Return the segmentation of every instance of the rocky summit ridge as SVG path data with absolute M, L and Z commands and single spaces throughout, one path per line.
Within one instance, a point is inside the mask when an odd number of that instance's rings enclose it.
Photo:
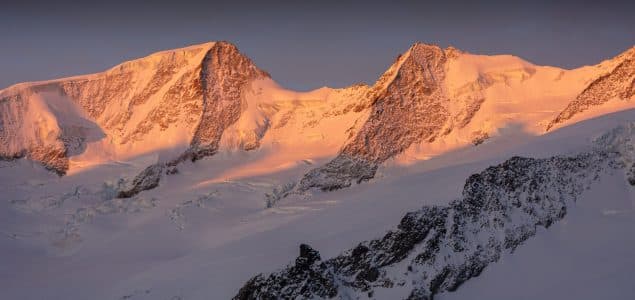
M 126 157 L 171 149 L 171 153 L 146 168 L 120 191 L 119 197 L 129 197 L 159 185 L 163 175 L 176 173 L 178 165 L 185 161 L 194 161 L 218 153 L 225 139 L 241 152 L 260 149 L 262 141 L 277 133 L 298 134 L 290 138 L 302 141 L 307 138 L 306 130 L 313 130 L 338 148 L 327 163 L 310 170 L 293 186 L 296 192 L 339 189 L 373 178 L 379 167 L 387 161 L 426 145 L 445 145 L 466 146 L 481 143 L 515 121 L 540 133 L 607 110 L 607 105 L 623 105 L 608 111 L 626 108 L 635 95 L 635 48 L 598 65 L 572 70 L 536 66 L 513 56 L 483 56 L 429 44 L 415 43 L 390 66 L 372 86 L 354 86 L 342 89 L 321 89 L 303 94 L 283 89 L 232 44 L 227 42 L 213 42 L 157 53 L 121 64 L 101 73 L 43 82 L 19 84 L 0 91 L 0 158 L 8 160 L 26 157 L 63 176 L 69 169 L 70 159 L 79 155 Z M 281 94 L 292 100 L 277 101 Z M 324 132 L 331 129 L 336 127 L 342 132 Z M 561 90 L 553 100 L 553 90 Z
M 62 112 L 56 113 L 51 98 L 68 106 L 76 106 L 81 110 L 76 117 L 92 124 L 118 144 L 125 145 L 144 140 L 150 135 L 172 130 L 189 137 L 189 149 L 177 159 L 197 159 L 215 152 L 224 129 L 236 121 L 240 113 L 241 101 L 240 97 L 241 89 L 251 80 L 270 76 L 258 68 L 231 43 L 215 42 L 174 50 L 157 53 L 141 59 L 126 62 L 102 73 L 47 82 L 17 85 L 1 93 L 0 104 L 2 114 L 0 136 L 0 155 L 5 158 L 29 157 L 59 174 L 64 174 L 68 168 L 68 158 L 75 148 L 84 148 L 90 140 L 87 125 L 68 121 Z M 41 123 L 36 127 L 29 123 L 28 114 L 35 114 L 32 121 Z

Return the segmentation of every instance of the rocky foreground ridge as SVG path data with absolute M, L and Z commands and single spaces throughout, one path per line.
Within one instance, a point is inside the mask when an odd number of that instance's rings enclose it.
M 462 283 L 478 275 L 490 264 L 499 260 L 502 254 L 512 252 L 525 241 L 535 235 L 538 227 L 548 228 L 565 217 L 568 209 L 582 192 L 603 174 L 625 168 L 629 182 L 633 185 L 634 123 L 617 128 L 596 140 L 597 147 L 592 151 L 572 156 L 558 156 L 542 159 L 515 157 L 471 176 L 466 180 L 462 195 L 447 206 L 428 206 L 406 214 L 397 226 L 380 238 L 363 242 L 333 258 L 322 259 L 317 251 L 304 244 L 300 246 L 300 255 L 287 267 L 271 274 L 259 274 L 246 283 L 233 299 L 367 299 L 394 289 L 389 295 L 399 295 L 405 299 L 431 299 L 439 293 L 456 290 Z

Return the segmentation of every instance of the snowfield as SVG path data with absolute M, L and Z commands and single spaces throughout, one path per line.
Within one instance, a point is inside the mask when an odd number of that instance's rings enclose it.
M 115 67 L 107 72 L 49 82 L 20 84 L 0 91 L 0 180 L 0 291 L 5 299 L 227 299 L 254 296 L 320 297 L 325 295 L 345 299 L 427 299 L 635 299 L 635 195 L 633 191 L 635 154 L 635 95 L 635 48 L 597 65 L 570 70 L 534 65 L 514 56 L 481 56 L 417 43 L 402 55 L 375 85 L 299 92 L 283 89 L 229 44 L 218 42 L 163 52 Z M 529 179 L 514 185 L 493 185 L 493 193 L 477 197 L 489 189 L 469 188 L 475 174 L 503 181 Z M 547 200 L 539 206 L 512 206 L 533 201 L 526 189 Z M 401 230 L 418 238 L 390 240 Z M 502 203 L 501 215 L 481 199 Z M 406 216 L 420 216 L 410 227 L 403 225 Z M 611 99 L 591 98 L 605 88 Z M 101 109 L 88 99 L 111 101 Z M 518 176 L 492 172 L 510 167 Z M 520 233 L 508 244 L 510 227 Z M 49 87 L 59 84 L 63 92 L 50 92 Z M 475 260 L 477 267 L 457 268 Z M 318 285 L 310 285 L 315 278 L 327 278 Z M 132 81 L 120 81 L 117 76 L 129 76 Z M 402 242 L 411 246 L 390 248 Z
M 627 111 L 580 123 L 545 136 L 526 139 L 513 146 L 508 141 L 500 140 L 509 150 L 497 150 L 496 139 L 483 145 L 443 155 L 407 169 L 397 166 L 381 169 L 382 177 L 372 182 L 329 193 L 316 193 L 307 199 L 286 198 L 271 209 L 264 209 L 264 194 L 274 183 L 272 177 L 257 177 L 206 185 L 203 191 L 192 190 L 191 180 L 170 182 L 129 203 L 114 203 L 106 208 L 96 208 L 90 221 L 79 223 L 80 240 L 59 237 L 66 225 L 61 219 L 67 218 L 72 206 L 100 207 L 86 175 L 82 180 L 70 177 L 56 178 L 24 160 L 2 168 L 2 183 L 12 183 L 4 188 L 10 199 L 21 199 L 44 189 L 43 195 L 72 191 L 71 187 L 80 185 L 81 200 L 72 198 L 59 208 L 27 206 L 18 210 L 6 200 L 2 207 L 3 248 L 2 289 L 8 298 L 39 299 L 44 296 L 56 299 L 102 298 L 107 299 L 169 299 L 174 296 L 190 299 L 228 299 L 235 295 L 244 282 L 257 273 L 274 271 L 290 262 L 297 254 L 299 243 L 307 243 L 319 251 L 323 258 L 333 257 L 363 241 L 379 237 L 395 225 L 406 212 L 417 210 L 424 205 L 444 205 L 459 195 L 464 180 L 471 174 L 513 155 L 545 157 L 550 153 L 569 154 L 592 147 L 591 139 L 635 116 L 635 111 Z M 485 269 L 480 276 L 468 281 L 455 292 L 441 294 L 439 299 L 461 299 L 481 294 L 483 298 L 504 299 L 511 297 L 557 299 L 590 299 L 601 296 L 617 299 L 629 299 L 633 292 L 631 276 L 635 261 L 631 255 L 635 249 L 635 197 L 622 172 L 602 177 L 580 196 L 561 222 L 548 229 L 539 229 L 536 236 Z M 212 157 L 207 166 L 191 165 L 186 171 L 189 179 L 204 175 L 214 165 Z M 275 175 L 281 183 L 308 166 L 300 165 L 295 169 Z M 92 174 L 93 182 L 112 171 L 107 167 Z M 39 172 L 39 179 L 30 178 L 34 172 Z M 93 200 L 97 205 L 87 206 Z

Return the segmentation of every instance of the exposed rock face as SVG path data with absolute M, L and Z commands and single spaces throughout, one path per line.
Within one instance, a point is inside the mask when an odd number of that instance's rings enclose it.
M 133 145 L 140 141 L 147 141 L 149 135 L 168 133 L 190 139 L 190 149 L 174 161 L 186 159 L 194 160 L 216 152 L 222 132 L 239 118 L 243 107 L 241 92 L 253 79 L 268 77 L 266 73 L 260 70 L 232 44 L 225 42 L 215 42 L 176 50 L 157 53 L 144 58 L 123 63 L 103 73 L 13 87 L 0 93 L 0 111 L 2 115 L 0 131 L 0 156 L 7 159 L 25 156 L 39 162 L 59 174 L 64 174 L 68 167 L 68 157 L 82 152 L 88 139 L 83 129 L 63 124 L 64 120 L 54 113 L 48 102 L 67 102 L 75 105 L 108 136 L 110 141 L 118 146 Z M 23 117 L 33 113 L 33 119 L 47 122 L 36 129 Z M 258 147 L 257 139 L 245 147 L 252 149 Z M 62 100 L 51 99 L 50 93 L 56 94 Z M 33 107 L 35 102 L 41 107 Z
M 618 163 L 624 167 L 626 171 L 626 177 L 629 184 L 635 186 L 635 122 L 631 122 L 617 127 L 611 130 L 594 140 L 594 143 L 601 149 L 622 154 L 618 157 Z
M 201 66 L 185 73 L 170 87 L 161 98 L 161 102 L 148 113 L 137 126 L 134 130 L 124 135 L 121 142 L 123 144 L 132 143 L 143 139 L 145 135 L 158 125 L 160 131 L 164 131 L 174 124 L 182 123 L 189 124 L 194 124 L 199 121 L 202 110 L 202 106 L 201 101 L 202 97 L 202 93 L 200 77 Z
M 323 166 L 312 170 L 305 175 L 300 182 L 299 190 L 305 191 L 311 188 L 318 188 L 324 191 L 330 191 L 348 187 L 354 182 L 359 183 L 364 180 L 368 180 L 373 178 L 378 167 L 378 164 L 364 159 L 355 157 L 342 153 L 334 159 Z
M 450 83 L 446 81 L 449 62 L 460 56 L 461 52 L 453 48 L 443 49 L 433 45 L 415 44 L 393 64 L 374 85 L 370 93 L 368 106 L 371 112 L 367 120 L 361 128 L 342 149 L 337 157 L 330 162 L 307 173 L 301 180 L 297 190 L 301 192 L 314 188 L 325 190 L 331 190 L 350 186 L 352 182 L 359 182 L 373 178 L 377 167 L 387 160 L 401 153 L 413 144 L 430 143 L 470 124 L 486 99 L 486 90 L 495 84 L 502 82 L 509 88 L 511 82 L 529 80 L 536 72 L 536 68 L 530 65 L 523 66 L 519 69 L 502 70 L 480 73 L 475 80 L 466 84 L 449 88 Z M 612 99 L 632 99 L 635 94 L 635 47 L 613 59 L 616 63 L 610 72 L 594 80 L 547 126 L 547 130 L 594 106 L 600 105 Z M 493 133 L 486 128 L 477 130 L 478 134 L 473 140 L 473 144 L 477 145 L 481 143 Z
M 289 267 L 288 271 L 290 276 L 284 278 L 280 277 L 276 282 L 277 286 L 273 288 L 270 294 L 267 290 L 263 293 L 255 295 L 253 287 L 258 286 L 265 280 L 261 275 L 255 277 L 248 282 L 239 292 L 235 299 L 283 299 L 304 298 L 308 299 L 317 297 L 326 298 L 334 298 L 338 293 L 336 285 L 332 281 L 336 278 L 330 277 L 326 278 L 321 275 L 327 272 L 324 265 L 320 263 L 320 256 L 318 252 L 305 244 L 300 244 L 300 255 L 296 258 L 295 264 Z M 301 285 L 305 287 L 296 293 L 277 293 L 276 290 L 284 290 L 287 284 L 294 285 Z
M 416 44 L 410 50 L 392 81 L 383 91 L 378 94 L 373 104 L 372 112 L 365 124 L 355 138 L 343 148 L 342 153 L 374 162 L 382 162 L 405 149 L 413 143 L 424 140 L 433 140 L 440 132 L 448 118 L 448 113 L 445 107 L 448 100 L 442 89 L 444 77 L 444 64 L 446 60 L 444 51 L 438 47 L 420 44 Z
M 372 107 L 370 116 L 357 134 L 342 150 L 340 155 L 326 165 L 313 170 L 304 176 L 299 189 L 319 188 L 323 190 L 331 190 L 349 186 L 353 180 L 358 182 L 373 178 L 378 165 L 401 152 L 414 143 L 425 141 L 433 141 L 441 135 L 449 133 L 452 129 L 449 124 L 450 114 L 448 108 L 450 101 L 444 88 L 445 64 L 448 58 L 446 52 L 437 46 L 421 44 L 415 44 L 380 78 L 373 88 Z
M 119 138 L 118 142 L 124 144 L 136 139 L 163 123 L 157 116 L 159 110 L 168 108 L 178 114 L 177 108 L 182 105 L 192 105 L 193 100 L 198 100 L 200 107 L 200 97 L 191 97 L 200 93 L 200 83 L 190 75 L 196 70 L 200 70 L 200 64 L 193 63 L 210 45 L 202 45 L 193 48 L 154 54 L 147 57 L 121 64 L 105 72 L 76 79 L 63 80 L 57 83 L 70 98 L 78 104 L 111 135 Z M 144 105 L 159 99 L 165 100 L 154 107 L 144 118 L 132 119 L 136 110 L 141 110 Z M 183 95 L 176 95 L 175 90 L 184 88 Z M 183 83 L 184 79 L 189 79 L 193 84 L 188 86 Z M 171 107 L 165 107 L 169 100 L 173 101 Z
M 69 163 L 67 156 L 67 149 L 81 147 L 83 143 L 81 134 L 73 136 L 55 123 L 52 114 L 38 115 L 38 103 L 29 100 L 29 93 L 22 93 L 0 99 L 0 160 L 10 160 L 25 157 L 41 163 L 47 169 L 52 171 L 61 176 L 66 173 Z
M 635 47 L 617 57 L 621 61 L 612 71 L 599 77 L 592 82 L 548 125 L 547 130 L 558 124 L 570 119 L 577 114 L 585 111 L 594 106 L 597 106 L 605 103 L 612 99 L 623 99 L 625 100 L 632 99 L 635 94 Z
M 333 190 L 371 179 L 380 165 L 414 145 L 454 140 L 478 143 L 492 135 L 517 113 L 502 105 L 503 116 L 490 120 L 482 115 L 499 109 L 486 100 L 490 92 L 516 95 L 512 89 L 527 88 L 516 83 L 534 78 L 539 67 L 505 58 L 492 58 L 501 68 L 482 67 L 491 63 L 490 59 L 460 52 L 454 48 L 442 49 L 433 45 L 415 44 L 397 60 L 372 87 L 357 85 L 337 90 L 325 88 L 305 93 L 293 92 L 269 85 L 269 75 L 259 69 L 232 44 L 225 42 L 215 42 L 157 53 L 121 64 L 101 73 L 44 82 L 22 84 L 0 91 L 0 159 L 24 157 L 37 161 L 62 176 L 68 170 L 70 157 L 104 152 L 103 160 L 123 160 L 160 150 L 181 151 L 156 164 L 172 168 L 183 161 L 193 161 L 217 153 L 222 145 L 230 149 L 257 150 L 267 134 L 274 139 L 299 139 L 324 140 L 333 149 L 340 149 L 332 161 L 307 173 L 295 188 L 301 192 L 311 189 Z M 614 59 L 613 70 L 592 82 L 550 125 L 558 124 L 587 109 L 615 98 L 633 98 L 635 91 L 635 47 Z M 65 113 L 65 109 L 56 110 L 56 105 L 77 107 L 77 112 Z M 329 136 L 328 131 L 341 127 L 341 132 Z M 550 115 L 534 123 L 548 122 L 554 116 Z M 471 137 L 466 132 L 479 132 L 479 136 Z M 461 77 L 463 68 L 470 69 Z M 578 93 L 577 88 L 566 93 Z M 330 152 L 319 155 L 334 155 Z
M 52 171 L 60 176 L 65 175 L 68 169 L 69 165 L 69 161 L 66 154 L 67 154 L 66 150 L 63 145 L 36 145 L 29 149 L 28 148 L 28 152 L 27 158 L 39 162 L 48 170 Z
M 233 45 L 228 43 L 216 43 L 206 55 L 202 63 L 201 78 L 203 101 L 203 111 L 191 142 L 191 148 L 185 155 L 190 159 L 195 160 L 205 156 L 212 155 L 218 150 L 219 143 L 224 130 L 234 123 L 240 118 L 242 105 L 241 93 L 245 85 L 258 78 L 269 77 L 267 73 L 258 69 L 250 59 L 239 53 L 237 48 Z
M 465 281 L 480 274 L 487 265 L 498 260 L 504 252 L 511 252 L 535 234 L 538 226 L 546 228 L 563 218 L 567 212 L 567 208 L 602 172 L 625 166 L 617 160 L 618 153 L 610 151 L 594 151 L 571 157 L 555 157 L 544 159 L 514 157 L 499 165 L 490 167 L 480 173 L 472 175 L 466 180 L 462 195 L 447 206 L 425 207 L 405 215 L 397 227 L 379 239 L 364 242 L 336 257 L 326 260 L 319 260 L 317 253 L 312 252 L 311 259 L 303 259 L 302 253 L 295 264 L 272 274 L 255 276 L 241 288 L 235 299 L 302 299 L 325 298 L 356 299 L 370 297 L 379 289 L 398 289 L 405 299 L 431 299 L 438 293 L 455 290 Z
M 62 89 L 54 85 L 44 85 L 35 90 L 28 90 L 9 96 L 0 99 L 0 159 L 13 159 L 25 157 L 31 160 L 39 162 L 47 169 L 56 173 L 61 176 L 65 174 L 69 166 L 69 156 L 81 153 L 85 150 L 87 143 L 98 137 L 102 137 L 103 133 L 95 123 L 80 116 L 68 117 L 68 112 L 61 111 L 56 107 L 60 103 L 46 103 L 36 96 L 37 93 L 47 93 L 50 97 L 63 99 L 67 96 Z
M 205 46 L 156 54 L 144 58 L 124 63 L 107 71 L 101 73 L 41 83 L 21 85 L 3 91 L 0 96 L 3 130 L 9 131 L 0 147 L 12 147 L 11 151 L 1 150 L 3 156 L 9 152 L 18 153 L 41 163 L 46 167 L 61 175 L 68 169 L 68 157 L 82 153 L 90 139 L 90 131 L 99 132 L 99 139 L 107 134 L 112 142 L 123 145 L 140 139 L 152 129 L 158 127 L 165 128 L 168 122 L 176 121 L 174 117 L 169 119 L 165 116 L 167 109 L 173 115 L 186 110 L 177 108 L 181 105 L 188 105 L 192 97 L 175 97 L 175 93 L 167 93 L 163 96 L 168 101 L 163 105 L 156 105 L 145 118 L 132 118 L 135 112 L 145 110 L 140 107 L 152 99 L 160 98 L 161 90 L 173 83 L 180 73 L 185 73 L 189 63 Z M 190 85 L 184 92 L 183 80 L 177 80 L 170 90 L 189 95 L 200 88 Z M 77 125 L 77 118 L 88 124 Z M 55 106 L 62 106 L 58 111 Z M 192 117 L 182 115 L 185 119 Z
M 130 186 L 119 191 L 117 195 L 118 198 L 128 198 L 138 194 L 142 191 L 152 189 L 158 186 L 161 178 L 162 178 L 165 167 L 165 165 L 161 164 L 153 164 L 146 168 L 133 179 Z
M 118 197 L 131 197 L 143 191 L 157 187 L 166 167 L 174 167 L 181 162 L 187 160 L 195 161 L 206 156 L 214 155 L 218 150 L 220 140 L 224 131 L 239 119 L 243 105 L 242 97 L 242 90 L 253 80 L 269 76 L 268 74 L 260 70 L 232 44 L 221 42 L 214 44 L 204 57 L 200 71 L 200 78 L 193 82 L 200 84 L 200 93 L 196 92 L 186 98 L 202 96 L 202 111 L 189 148 L 180 156 L 167 162 L 160 162 L 147 168 L 135 178 L 129 188 L 120 192 Z M 257 147 L 257 145 L 251 145 L 247 150 Z

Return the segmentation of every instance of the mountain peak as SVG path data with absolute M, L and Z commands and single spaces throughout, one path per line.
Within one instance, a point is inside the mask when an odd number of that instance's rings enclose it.
M 415 42 L 408 50 L 407 52 L 417 55 L 424 55 L 434 53 L 438 54 L 443 53 L 449 57 L 454 57 L 465 52 L 459 49 L 452 46 L 448 46 L 447 48 L 443 49 L 439 45 L 419 42 Z
M 157 65 L 177 62 L 181 65 L 185 63 L 191 63 L 196 64 L 201 62 L 197 60 L 202 56 L 199 54 L 205 54 L 215 47 L 218 49 L 223 49 L 221 52 L 228 55 L 237 55 L 247 58 L 252 65 L 254 63 L 240 52 L 236 45 L 227 41 L 210 41 L 183 47 L 159 51 L 148 54 L 144 56 L 125 61 L 101 72 L 42 81 L 24 82 L 15 84 L 0 90 L 0 96 L 5 96 L 9 94 L 14 94 L 25 88 L 73 80 L 86 80 L 101 76 L 105 73 L 114 72 L 127 72 L 137 70 L 143 70 L 154 67 L 160 67 Z
M 445 52 L 442 48 L 438 46 L 433 44 L 416 43 L 408 50 L 409 57 L 414 59 L 416 63 L 420 65 L 429 66 L 437 66 L 445 62 L 446 57 Z
M 453 58 L 466 53 L 465 51 L 459 49 L 452 46 L 448 46 L 445 50 L 446 55 L 450 58 Z
M 418 49 L 437 49 L 441 50 L 441 47 L 435 44 L 430 43 L 418 42 L 414 42 L 409 49 L 411 50 Z
M 241 69 L 246 68 L 248 73 L 255 72 L 258 76 L 270 78 L 270 75 L 266 72 L 259 69 L 251 59 L 239 51 L 238 47 L 232 43 L 225 41 L 218 41 L 211 44 L 205 59 L 208 59 L 214 57 L 219 65 L 220 66 L 228 67 L 232 65 L 237 68 Z
M 270 77 L 267 73 L 261 70 L 232 43 L 221 41 L 201 44 L 158 52 L 122 63 L 103 72 L 55 80 L 17 85 L 0 92 L 0 110 L 12 111 L 11 115 L 0 120 L 0 157 L 16 158 L 25 156 L 42 163 L 48 168 L 63 176 L 69 168 L 69 157 L 83 153 L 90 142 L 98 140 L 105 135 L 112 137 L 105 149 L 114 149 L 130 156 L 152 149 L 172 147 L 189 148 L 188 158 L 199 158 L 216 152 L 222 131 L 239 119 L 242 105 L 242 91 L 254 80 Z M 33 120 L 45 120 L 32 127 Z M 74 109 L 57 110 L 60 105 Z M 32 113 L 28 119 L 23 116 L 28 113 Z M 74 120 L 87 120 L 80 124 Z M 160 135 L 162 139 L 151 138 Z

